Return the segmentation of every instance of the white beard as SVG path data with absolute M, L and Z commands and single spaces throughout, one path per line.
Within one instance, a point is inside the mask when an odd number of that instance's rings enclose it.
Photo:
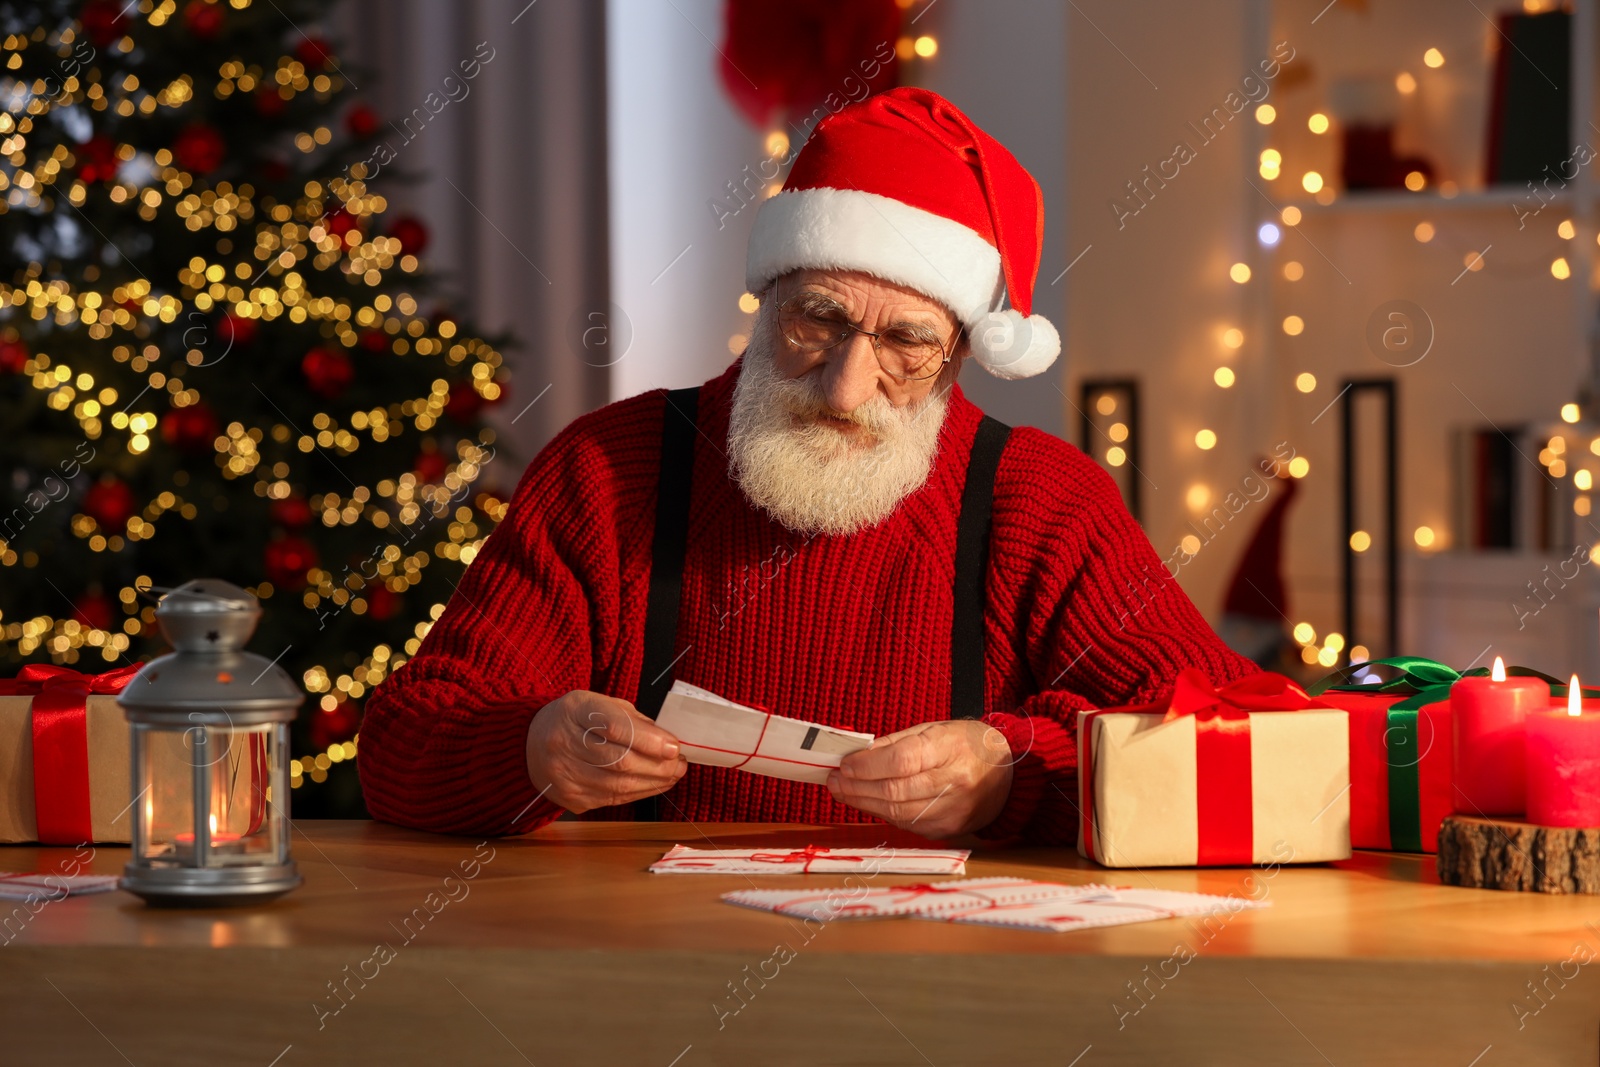
M 809 373 L 794 379 L 783 378 L 774 364 L 775 348 L 781 341 L 770 303 L 763 303 L 734 388 L 728 438 L 730 469 L 748 499 L 791 530 L 808 535 L 844 535 L 870 527 L 888 517 L 905 497 L 925 483 L 936 455 L 939 431 L 945 417 L 951 385 L 942 374 L 928 396 L 898 409 L 880 392 L 845 416 L 865 430 L 846 433 L 828 424 L 833 413 L 823 396 L 819 374 Z

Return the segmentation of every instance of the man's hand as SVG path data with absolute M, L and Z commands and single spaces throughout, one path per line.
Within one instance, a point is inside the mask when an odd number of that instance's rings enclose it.
M 681 778 L 688 766 L 674 737 L 637 711 L 629 702 L 592 691 L 574 690 L 542 707 L 531 720 L 526 743 L 526 757 L 531 781 L 553 802 L 574 813 L 629 802 L 665 792 Z
M 928 838 L 944 838 L 981 829 L 998 817 L 1010 793 L 1013 759 L 1009 745 L 999 731 L 976 720 L 949 720 L 921 724 L 897 733 L 877 738 L 871 748 L 845 756 L 838 771 L 831 773 L 826 784 L 835 799 Z

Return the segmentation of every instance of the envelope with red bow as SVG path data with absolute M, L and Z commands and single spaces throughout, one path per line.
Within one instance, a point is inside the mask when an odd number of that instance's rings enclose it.
M 129 727 L 116 695 L 137 672 L 137 663 L 97 675 L 84 674 L 67 667 L 47 664 L 29 664 L 13 679 L 0 679 L 0 842 L 77 846 L 88 842 L 127 843 L 131 840 Z
M 1198 669 L 1180 673 L 1170 700 L 1158 704 L 1080 712 L 1078 722 L 1080 828 L 1077 848 L 1085 857 L 1109 867 L 1182 866 L 1238 866 L 1329 861 L 1350 857 L 1348 714 L 1310 696 L 1291 679 L 1265 671 L 1217 689 Z

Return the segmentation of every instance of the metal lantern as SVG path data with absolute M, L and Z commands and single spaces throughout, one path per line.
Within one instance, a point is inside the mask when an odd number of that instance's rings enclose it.
M 258 600 L 240 587 L 218 580 L 194 580 L 167 592 L 154 610 L 162 633 L 175 651 L 146 663 L 118 697 L 131 727 L 132 855 L 121 885 L 153 905 L 208 906 L 266 901 L 296 887 L 303 881 L 289 855 L 288 725 L 305 697 L 290 676 L 273 662 L 243 649 L 262 613 Z

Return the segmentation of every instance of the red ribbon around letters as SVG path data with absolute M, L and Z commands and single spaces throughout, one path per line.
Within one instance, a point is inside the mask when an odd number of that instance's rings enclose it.
M 1260 672 L 1217 689 L 1201 671 L 1189 667 L 1178 675 L 1169 702 L 1084 712 L 1082 750 L 1080 754 L 1080 831 L 1087 856 L 1098 861 L 1094 823 L 1094 790 L 1093 719 L 1102 714 L 1121 712 L 1163 714 L 1163 724 L 1188 715 L 1195 717 L 1197 774 L 1196 799 L 1198 842 L 1196 865 L 1233 865 L 1253 863 L 1253 805 L 1249 714 L 1333 706 L 1310 696 L 1295 681 L 1274 672 Z
M 813 845 L 808 845 L 802 849 L 781 853 L 753 852 L 749 859 L 754 862 L 781 864 L 802 863 L 802 873 L 809 873 L 813 861 L 819 858 L 830 859 L 848 862 L 865 862 L 874 857 L 858 854 L 846 854 L 834 853 L 831 848 Z
M 88 675 L 55 664 L 30 664 L 22 668 L 14 680 L 0 679 L 0 695 L 31 695 L 32 764 L 36 813 L 36 839 L 43 845 L 76 845 L 94 839 L 91 816 L 86 703 L 89 695 L 118 693 L 132 680 L 140 665 L 130 664 L 102 674 Z

